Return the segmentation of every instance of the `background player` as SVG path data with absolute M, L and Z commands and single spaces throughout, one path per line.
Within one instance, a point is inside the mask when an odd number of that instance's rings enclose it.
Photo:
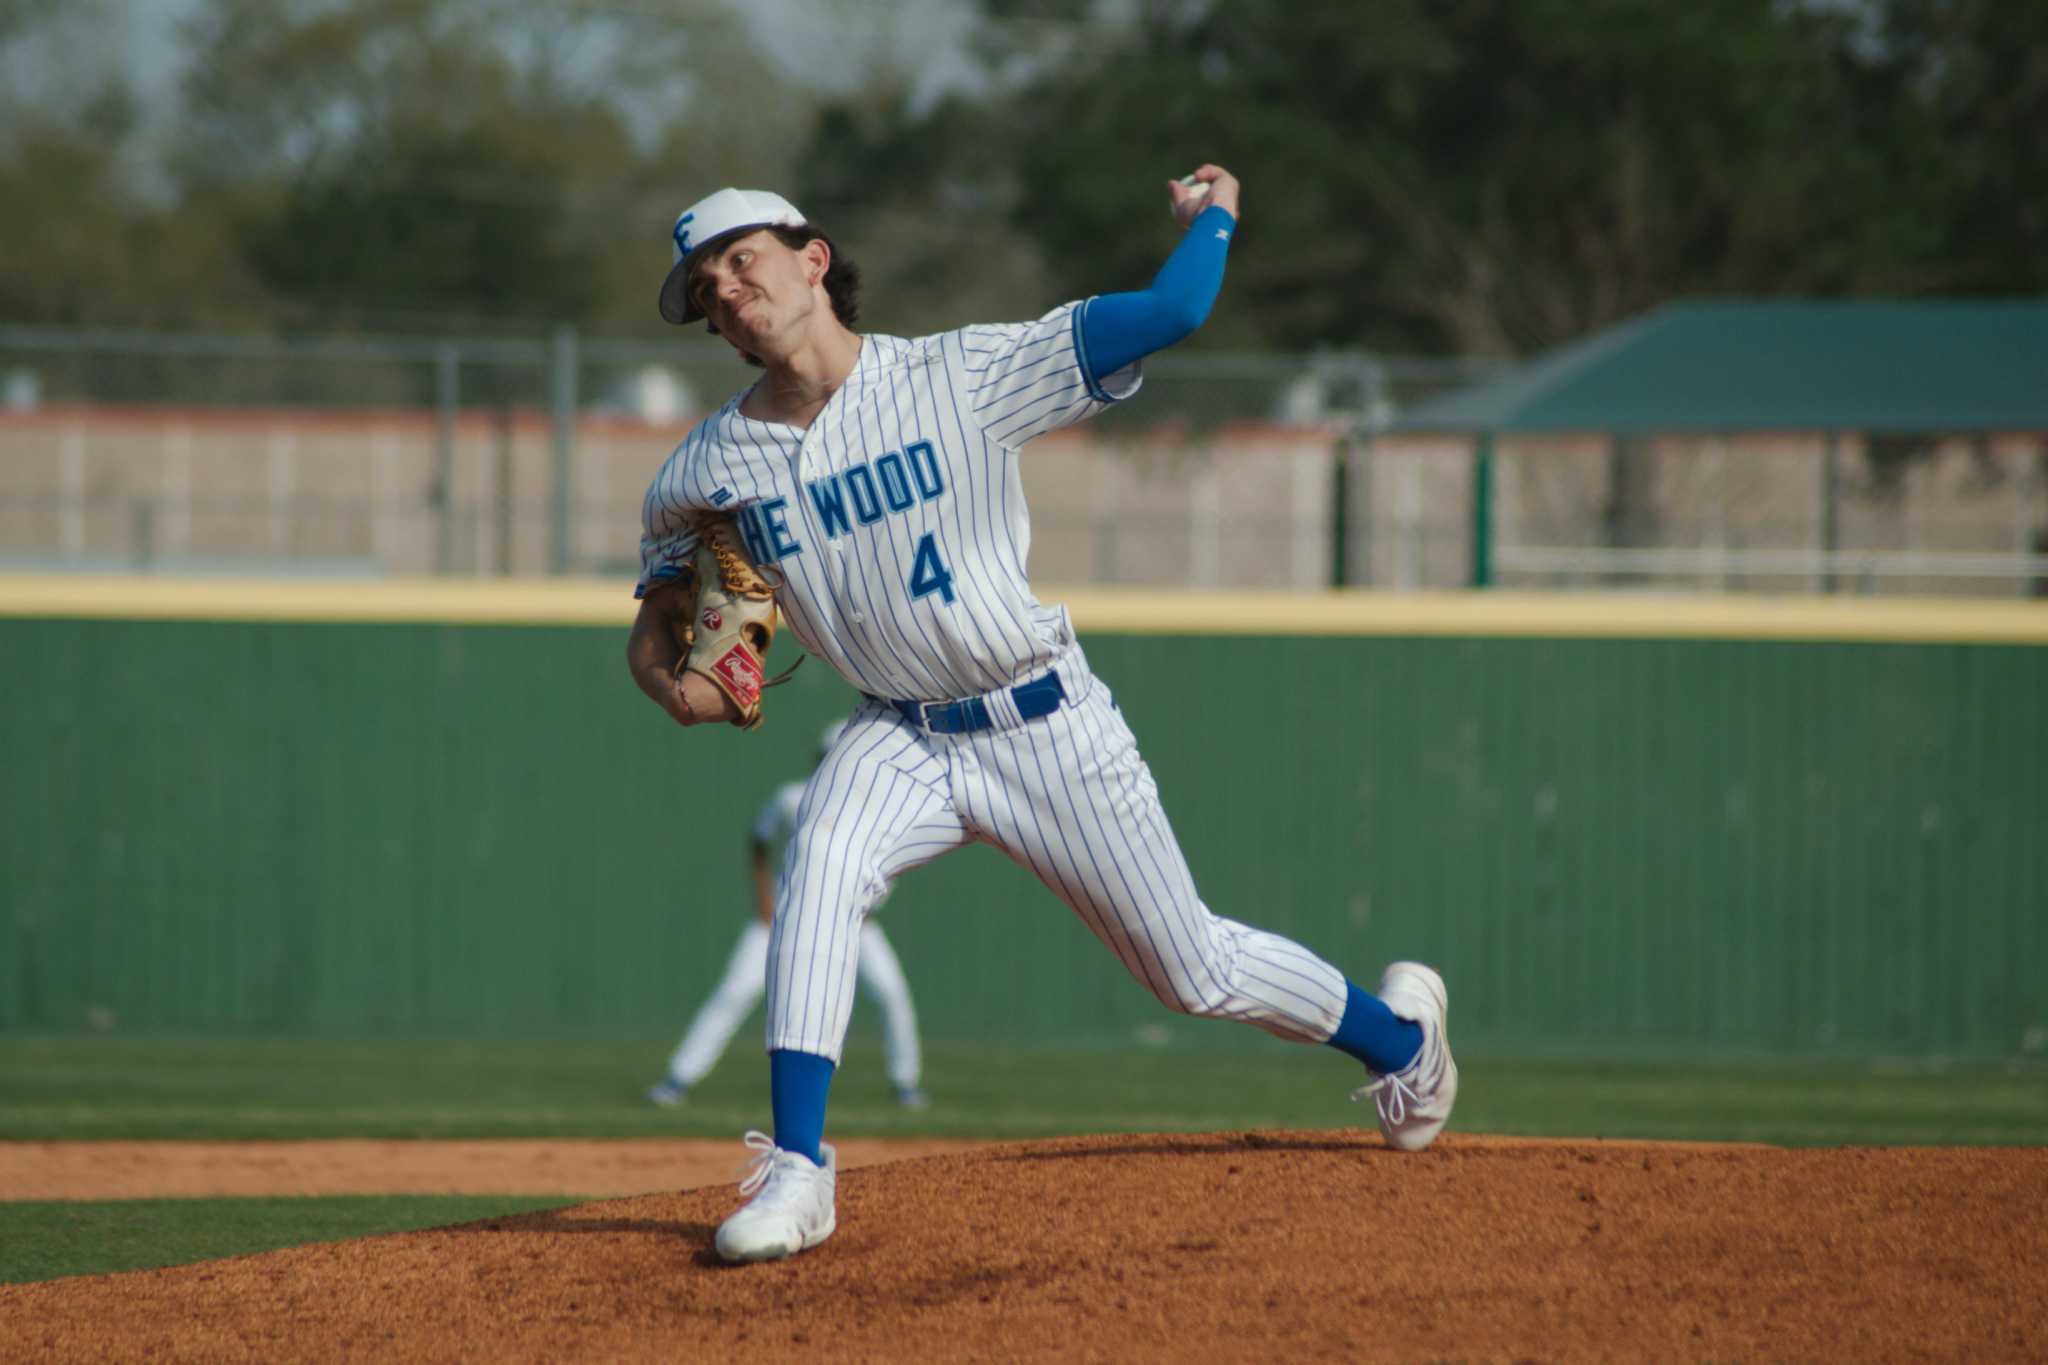
M 787 842 L 794 830 L 804 782 L 783 783 L 757 814 L 750 831 L 749 850 L 758 917 L 748 919 L 718 986 L 700 1008 L 670 1060 L 663 1079 L 647 1091 L 648 1100 L 673 1107 L 714 1067 L 730 1040 L 765 991 L 767 955 L 778 877 Z M 873 995 L 883 1014 L 885 1069 L 900 1105 L 921 1110 L 930 1102 L 920 1085 L 921 1057 L 913 1000 L 898 958 L 878 922 L 870 917 L 862 923 L 857 976 Z M 820 741 L 820 757 L 829 751 L 846 724 L 842 720 L 827 728 Z
M 740 1191 L 753 1197 L 717 1230 L 716 1250 L 729 1261 L 780 1257 L 820 1243 L 836 1228 L 834 1151 L 822 1139 L 829 1088 L 850 1015 L 860 923 L 897 875 L 972 841 L 990 842 L 1036 874 L 1164 1005 L 1187 1013 L 1248 1022 L 1289 1040 L 1326 1043 L 1364 1062 L 1386 1141 L 1410 1151 L 1429 1145 L 1450 1115 L 1458 1077 L 1446 1043 L 1444 982 L 1420 963 L 1390 964 L 1373 995 L 1295 942 L 1216 915 L 1201 902 L 1150 775 L 1108 687 L 1093 675 L 1064 608 L 1037 602 L 1024 574 L 1030 536 L 1017 452 L 1033 436 L 1085 418 L 1139 389 L 1138 359 L 1193 332 L 1214 304 L 1239 206 L 1238 181 L 1211 164 L 1169 185 L 1170 208 L 1187 231 L 1148 289 L 1067 303 L 1031 323 L 969 327 L 917 340 L 856 333 L 858 274 L 830 241 L 779 195 L 721 189 L 680 215 L 660 310 L 671 323 L 703 319 L 764 374 L 691 432 L 654 477 L 643 508 L 641 607 L 627 645 L 628 666 L 645 693 L 682 725 L 733 718 L 732 704 L 696 673 L 676 677 L 675 619 L 690 603 L 673 581 L 692 555 L 702 514 L 733 510 L 752 554 L 782 574 L 777 600 L 798 640 L 867 696 L 805 788 L 768 948 L 768 1037 L 774 1136 L 747 1135 L 758 1156 Z

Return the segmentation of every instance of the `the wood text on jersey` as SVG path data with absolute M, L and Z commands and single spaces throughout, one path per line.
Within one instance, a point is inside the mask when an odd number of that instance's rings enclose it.
M 920 440 L 908 443 L 901 451 L 894 450 L 805 483 L 804 491 L 828 540 L 937 499 L 947 490 L 936 453 L 931 442 Z M 755 562 L 774 562 L 803 552 L 788 523 L 788 498 L 774 497 L 739 509 L 736 520 Z

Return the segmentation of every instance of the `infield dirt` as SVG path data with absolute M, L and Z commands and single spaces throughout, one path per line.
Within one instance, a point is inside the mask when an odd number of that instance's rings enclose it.
M 1092 1137 L 979 1147 L 851 1169 L 841 1176 L 838 1232 L 824 1246 L 785 1263 L 725 1268 L 709 1252 L 714 1226 L 736 1203 L 730 1183 L 609 1200 L 559 1210 L 167 1269 L 0 1288 L 0 1357 L 10 1360 L 1058 1360 L 1485 1359 L 2038 1360 L 2048 1356 L 2048 1149 L 1820 1149 L 1447 1137 L 1425 1154 L 1395 1154 L 1371 1137 L 1339 1131 Z M 359 1192 L 387 1190 L 395 1158 L 385 1156 Z M 722 1178 L 738 1149 L 717 1143 Z M 524 1144 L 563 1150 L 636 1144 Z

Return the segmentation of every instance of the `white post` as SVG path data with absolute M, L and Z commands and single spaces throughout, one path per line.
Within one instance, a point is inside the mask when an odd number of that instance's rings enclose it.
M 394 568 L 400 552 L 401 535 L 397 520 L 399 513 L 398 473 L 399 467 L 399 436 L 389 429 L 379 429 L 373 434 L 369 498 L 369 526 L 372 556 L 382 571 Z
M 1730 589 L 1729 527 L 1730 523 L 1731 480 L 1728 469 L 1728 443 L 1724 437 L 1710 436 L 1706 440 L 1703 464 L 1710 488 L 1706 501 L 1709 509 L 1707 543 L 1715 552 L 1714 586 L 1723 594 Z
M 1117 524 L 1121 501 L 1122 475 L 1129 452 L 1117 449 L 1097 449 L 1091 451 L 1095 491 L 1093 524 L 1094 545 L 1093 582 L 1112 585 L 1118 581 Z
M 578 465 L 577 480 L 584 493 L 579 500 L 584 508 L 584 524 L 576 533 L 580 544 L 608 545 L 611 538 L 604 534 L 609 525 L 609 483 L 608 470 L 613 447 L 609 439 L 586 454 L 580 432 L 577 444 Z
M 1189 502 L 1189 545 L 1191 582 L 1201 586 L 1213 586 L 1218 582 L 1220 527 L 1220 479 L 1217 460 L 1212 453 L 1192 478 Z
M 1397 543 L 1400 548 L 1394 569 L 1395 587 L 1412 591 L 1422 585 L 1426 573 L 1425 556 L 1422 540 L 1424 512 L 1419 460 L 1410 453 L 1400 459 L 1394 471 L 1396 521 L 1399 531 Z
M 1333 550 L 1330 540 L 1333 521 L 1328 504 L 1330 487 L 1326 451 L 1318 450 L 1293 455 L 1293 568 L 1291 582 L 1294 587 L 1315 587 L 1326 583 Z
M 1929 547 L 1930 537 L 1923 497 L 1935 496 L 1939 486 L 1942 443 L 1936 441 L 1927 460 L 1908 462 L 1902 473 L 1900 492 L 1903 506 L 1904 549 L 1910 563 Z M 1907 593 L 1921 592 L 1923 580 L 1916 574 L 1903 580 L 1902 590 Z
M 166 507 L 164 521 L 164 558 L 188 557 L 192 550 L 192 513 L 193 485 L 192 468 L 193 434 L 190 428 L 178 426 L 166 430 L 164 437 L 162 494 Z
M 75 423 L 66 427 L 60 449 L 60 492 L 59 543 L 62 556 L 69 560 L 79 559 L 84 554 L 85 538 L 85 443 L 83 429 Z
M 296 434 L 289 429 L 278 428 L 271 431 L 268 447 L 269 547 L 271 555 L 281 559 L 289 558 L 291 547 L 290 527 L 296 470 Z

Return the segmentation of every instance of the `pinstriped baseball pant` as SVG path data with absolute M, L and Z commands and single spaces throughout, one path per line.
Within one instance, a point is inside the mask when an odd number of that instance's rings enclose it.
M 1077 647 L 1058 666 L 1070 700 L 1055 713 L 1025 723 L 998 714 L 998 727 L 965 734 L 926 734 L 883 703 L 862 704 L 805 791 L 785 864 L 769 950 L 767 1045 L 839 1060 L 853 1005 L 860 924 L 898 875 L 978 840 L 999 847 L 1057 894 L 1158 1000 L 1180 1013 L 1245 1021 L 1287 1039 L 1322 1043 L 1335 1032 L 1347 1002 L 1347 981 L 1337 969 L 1291 940 L 1215 915 L 1202 903 L 1135 741 L 1105 686 L 1091 676 Z
M 763 995 L 770 929 L 757 918 L 748 918 L 721 981 L 699 1009 L 669 1061 L 666 1075 L 686 1086 L 695 1086 L 716 1066 L 728 1043 Z M 921 1078 L 921 1047 L 911 993 L 898 959 L 878 921 L 868 921 L 859 937 L 858 976 L 880 1007 L 883 1023 L 884 1068 L 889 1081 L 899 1089 L 917 1086 Z

